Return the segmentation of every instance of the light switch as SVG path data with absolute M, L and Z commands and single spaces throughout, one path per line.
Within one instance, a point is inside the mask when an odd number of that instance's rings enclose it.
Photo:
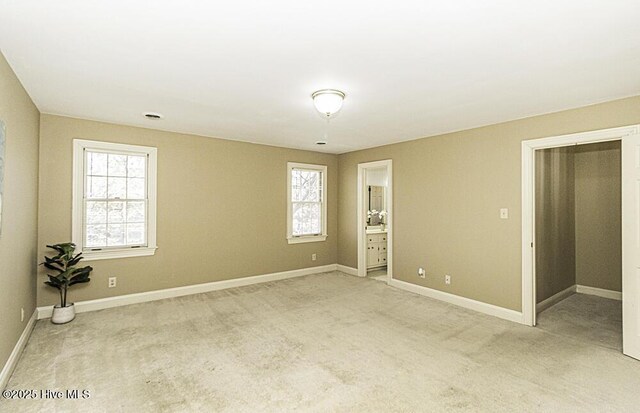
M 501 208 L 500 211 L 500 218 L 503 219 L 508 219 L 509 217 L 509 213 L 508 208 Z

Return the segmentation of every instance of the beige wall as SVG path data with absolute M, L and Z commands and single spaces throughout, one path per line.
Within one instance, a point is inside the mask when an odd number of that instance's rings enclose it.
M 70 292 L 71 300 L 78 301 L 242 277 L 336 263 L 337 257 L 337 156 L 266 146 L 89 121 L 43 114 L 41 121 L 38 256 L 44 256 L 48 243 L 69 241 L 71 236 L 71 197 L 72 139 L 76 138 L 153 146 L 158 148 L 158 192 L 157 239 L 159 247 L 155 256 L 96 261 L 90 262 L 94 269 L 91 283 L 75 286 Z M 328 241 L 291 245 L 286 242 L 286 181 L 287 161 L 323 164 L 328 166 Z M 54 304 L 58 297 L 55 291 L 42 284 L 45 274 L 41 270 L 38 285 L 38 305 Z M 108 276 L 118 276 L 117 288 L 107 289 Z M 317 253 L 317 261 L 311 261 L 311 253 Z
M 394 209 L 394 277 L 399 279 L 515 310 L 521 310 L 521 140 L 531 139 L 640 123 L 640 97 L 634 97 L 572 110 L 554 113 L 490 126 L 339 155 L 339 240 L 338 263 L 352 267 L 357 267 L 356 209 L 357 163 L 385 159 L 393 159 Z M 423 265 L 429 274 L 425 280 L 418 278 L 415 271 Z M 509 208 L 510 218 L 504 221 L 498 217 L 501 207 Z M 452 274 L 452 285 L 444 285 L 444 274 Z
M 576 264 L 575 217 L 576 213 L 575 184 L 575 164 L 574 147 L 556 148 L 536 151 L 536 220 L 536 298 L 538 303 L 569 287 L 576 284 Z
M 621 291 L 622 276 L 621 257 L 622 246 L 621 225 L 621 157 L 620 142 L 613 142 L 578 146 L 575 152 L 575 199 L 576 209 L 575 216 L 576 284 L 617 291 Z
M 621 184 L 620 141 L 610 142 L 536 151 L 536 276 L 537 303 L 575 284 L 612 290 L 621 291 L 622 274 L 621 261 Z
M 0 367 L 4 365 L 35 308 L 36 300 L 35 279 L 36 269 L 37 195 L 38 187 L 38 134 L 39 112 L 2 55 L 0 53 L 0 120 L 4 121 L 6 128 L 6 147 L 2 225 L 0 240 L 0 299 L 2 305 L 2 315 L 0 319 Z M 20 316 L 22 307 L 25 312 L 25 320 L 21 323 Z

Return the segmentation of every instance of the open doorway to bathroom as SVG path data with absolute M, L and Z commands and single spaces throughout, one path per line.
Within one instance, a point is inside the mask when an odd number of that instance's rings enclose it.
M 391 160 L 380 161 L 358 164 L 358 275 L 371 278 L 378 281 L 388 282 L 391 278 L 392 260 L 392 166 Z

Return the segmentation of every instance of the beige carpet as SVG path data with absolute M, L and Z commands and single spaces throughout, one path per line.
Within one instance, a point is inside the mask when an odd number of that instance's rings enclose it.
M 574 294 L 537 315 L 538 327 L 550 333 L 555 334 L 606 347 L 621 352 L 622 348 L 622 302 L 618 300 L 608 299 L 592 295 Z
M 358 278 L 335 272 L 240 288 L 80 314 L 73 323 L 57 327 L 45 320 L 39 321 L 9 384 L 9 389 L 90 390 L 91 398 L 83 400 L 0 401 L 0 411 L 131 412 L 302 412 L 441 412 L 445 411 L 492 412 L 637 412 L 640 401 L 640 363 L 622 355 L 619 351 L 549 330 L 522 326 L 399 290 L 367 278 Z
M 387 282 L 388 279 L 387 274 L 387 270 L 385 266 L 384 268 L 380 269 L 372 270 L 367 272 L 367 277 L 375 280 L 380 281 Z

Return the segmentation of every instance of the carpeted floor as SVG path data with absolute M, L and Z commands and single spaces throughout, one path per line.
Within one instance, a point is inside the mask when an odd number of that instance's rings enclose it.
M 82 314 L 72 323 L 56 327 L 46 320 L 39 321 L 9 384 L 8 389 L 90 390 L 90 398 L 78 400 L 0 400 L 0 411 L 167 412 L 302 412 L 441 412 L 445 411 L 492 412 L 636 412 L 640 401 L 640 363 L 611 348 L 570 336 L 561 328 L 530 328 L 395 289 L 377 281 L 335 272 Z M 553 308 L 541 315 L 541 324 L 553 323 Z
M 537 326 L 547 332 L 579 340 L 583 342 L 606 347 L 621 352 L 622 348 L 622 302 L 618 300 L 608 299 L 591 295 L 579 294 L 574 294 L 537 315 Z
M 384 268 L 380 269 L 372 270 L 367 272 L 367 277 L 378 281 L 382 281 L 386 283 L 388 279 L 387 274 L 387 270 L 385 266 Z

